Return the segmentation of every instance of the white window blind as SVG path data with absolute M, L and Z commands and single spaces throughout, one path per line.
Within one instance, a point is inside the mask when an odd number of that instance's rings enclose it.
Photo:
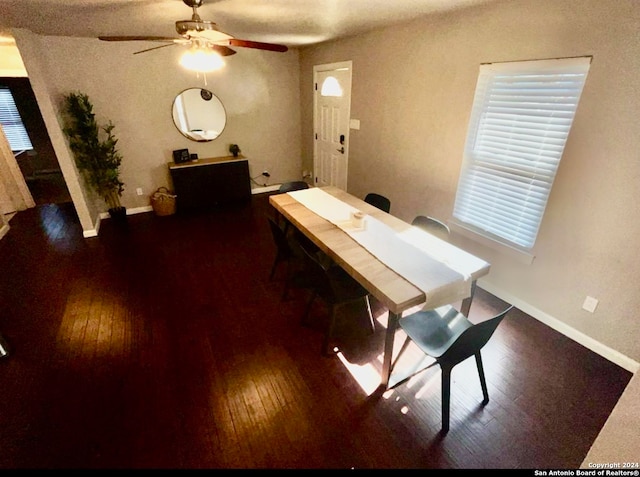
M 533 247 L 556 173 L 574 117 L 591 61 L 590 57 L 518 62 L 481 65 L 470 120 L 462 170 L 459 180 L 453 216 L 455 222 L 479 234 L 522 250 L 528 250 Z
M 0 121 L 5 135 L 13 152 L 19 151 L 32 150 L 33 147 L 18 111 L 13 97 L 9 88 L 5 87 L 0 87 Z

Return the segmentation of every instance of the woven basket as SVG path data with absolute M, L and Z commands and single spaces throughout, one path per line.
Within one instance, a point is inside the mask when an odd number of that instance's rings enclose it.
M 171 194 L 169 190 L 165 187 L 160 187 L 151 195 L 151 204 L 154 211 L 157 216 L 165 216 L 174 214 L 176 211 L 176 195 Z

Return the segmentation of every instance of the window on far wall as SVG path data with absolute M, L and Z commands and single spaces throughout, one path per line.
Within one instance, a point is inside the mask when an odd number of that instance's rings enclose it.
M 343 91 L 341 86 L 336 78 L 332 76 L 328 76 L 324 81 L 321 88 L 321 95 L 324 96 L 342 97 Z
M 591 62 L 591 57 L 487 64 L 481 64 L 477 83 L 453 214 L 454 223 L 477 234 L 527 253 L 534 246 L 547 201 L 574 117 Z
M 20 152 L 33 149 L 33 147 L 18 111 L 12 94 L 9 88 L 5 87 L 0 87 L 0 123 L 7 139 L 13 152 Z

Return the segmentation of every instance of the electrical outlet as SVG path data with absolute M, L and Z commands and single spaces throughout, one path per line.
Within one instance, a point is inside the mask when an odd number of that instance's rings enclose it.
M 587 296 L 584 301 L 584 302 L 582 306 L 583 309 L 589 312 L 594 313 L 598 304 L 598 300 L 597 299 L 590 296 Z
M 267 177 L 267 178 L 270 177 L 270 173 L 266 170 L 265 170 L 262 172 L 262 176 Z
M 142 188 L 138 188 L 137 187 L 136 192 L 138 196 L 142 196 L 143 194 L 143 192 Z

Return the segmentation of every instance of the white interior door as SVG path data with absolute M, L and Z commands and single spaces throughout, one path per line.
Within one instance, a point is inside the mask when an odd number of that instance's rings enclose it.
M 349 132 L 352 61 L 343 62 L 314 66 L 314 181 L 316 186 L 323 186 L 332 185 L 346 190 L 347 182 L 349 147 Z

